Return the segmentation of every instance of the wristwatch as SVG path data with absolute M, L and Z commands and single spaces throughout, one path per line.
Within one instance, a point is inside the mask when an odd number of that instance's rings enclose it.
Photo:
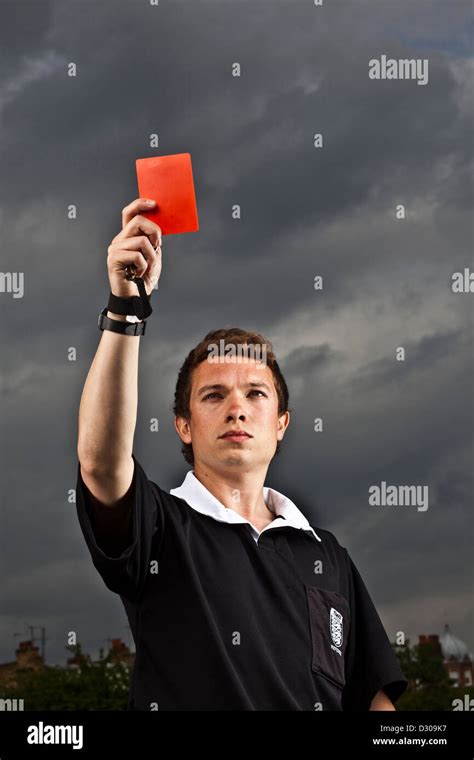
M 136 276 L 134 266 L 130 265 L 125 268 L 125 279 L 135 282 L 140 296 L 124 297 L 120 297 L 110 292 L 108 304 L 99 315 L 98 322 L 98 326 L 100 330 L 106 329 L 117 333 L 129 335 L 144 335 L 146 328 L 146 318 L 151 314 L 153 310 L 150 303 L 150 298 L 147 293 L 143 278 Z M 107 316 L 108 310 L 112 313 L 125 316 L 126 321 L 114 320 Z
M 122 334 L 137 336 L 144 335 L 146 328 L 146 321 L 138 322 L 139 321 L 133 322 L 130 321 L 124 322 L 112 319 L 107 316 L 108 306 L 101 311 L 98 318 L 98 328 L 102 330 L 106 329 L 110 331 Z

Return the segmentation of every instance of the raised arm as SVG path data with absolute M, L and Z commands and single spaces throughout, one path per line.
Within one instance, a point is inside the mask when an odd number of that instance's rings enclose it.
M 105 506 L 114 506 L 125 496 L 132 482 L 134 467 L 132 456 L 134 434 L 136 425 L 138 398 L 138 364 L 140 336 L 126 335 L 103 330 L 97 351 L 86 379 L 81 398 L 79 411 L 77 452 L 84 482 L 95 498 Z M 107 266 L 111 292 L 120 297 L 126 298 L 137 295 L 137 284 L 125 279 L 124 268 L 134 264 L 137 276 L 143 277 L 147 294 L 151 293 L 161 275 L 161 230 L 157 225 L 140 215 L 141 211 L 152 208 L 144 199 L 137 199 L 122 210 L 122 230 L 113 240 L 108 249 Z M 108 312 L 107 317 L 124 322 L 126 317 Z

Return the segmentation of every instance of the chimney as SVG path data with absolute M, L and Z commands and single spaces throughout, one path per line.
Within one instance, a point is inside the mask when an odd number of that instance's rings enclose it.
M 37 670 L 41 668 L 44 664 L 39 652 L 38 647 L 34 646 L 32 640 L 29 640 L 20 642 L 16 652 L 16 663 L 18 669 L 24 669 Z

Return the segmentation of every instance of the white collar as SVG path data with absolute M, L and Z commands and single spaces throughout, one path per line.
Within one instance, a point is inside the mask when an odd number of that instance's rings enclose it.
M 186 501 L 190 507 L 201 513 L 211 517 L 220 522 L 233 523 L 248 523 L 253 530 L 253 537 L 257 542 L 259 535 L 265 531 L 277 527 L 288 526 L 308 531 L 319 541 L 321 540 L 309 523 L 307 519 L 291 500 L 272 488 L 264 487 L 263 494 L 265 502 L 269 509 L 278 516 L 260 532 L 249 521 L 234 510 L 225 507 L 196 477 L 193 471 L 189 469 L 181 486 L 170 490 L 170 494 Z

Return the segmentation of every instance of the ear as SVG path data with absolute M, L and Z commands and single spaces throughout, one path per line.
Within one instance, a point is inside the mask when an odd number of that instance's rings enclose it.
M 281 441 L 283 438 L 290 421 L 290 415 L 289 411 L 284 412 L 278 419 L 277 438 L 278 441 Z
M 186 444 L 191 444 L 192 440 L 191 432 L 190 427 L 190 421 L 183 417 L 175 416 L 174 420 L 175 428 L 182 442 Z

